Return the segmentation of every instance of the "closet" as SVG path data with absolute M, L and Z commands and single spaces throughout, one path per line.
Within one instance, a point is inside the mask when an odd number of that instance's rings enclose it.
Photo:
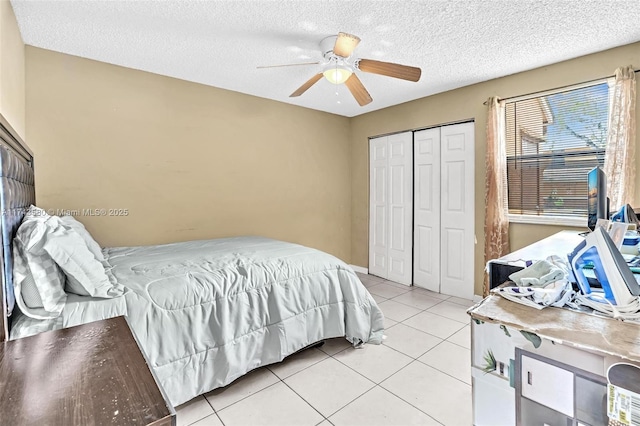
M 370 250 L 369 273 L 400 283 L 419 286 L 434 291 L 469 299 L 473 298 L 474 262 L 474 217 L 474 122 L 468 122 L 370 139 Z
M 412 239 L 413 173 L 412 148 L 413 136 L 411 131 L 397 134 L 370 139 L 370 221 L 369 244 L 369 273 L 403 284 L 412 285 Z

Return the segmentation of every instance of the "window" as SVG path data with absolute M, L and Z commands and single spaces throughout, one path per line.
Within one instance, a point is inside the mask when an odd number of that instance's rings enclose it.
M 595 84 L 572 88 L 536 96 L 507 101 L 505 107 L 508 207 L 510 221 L 519 221 L 537 223 L 580 224 L 587 217 L 587 172 L 597 165 L 603 167 L 604 162 L 609 110 L 609 85 L 606 80 Z

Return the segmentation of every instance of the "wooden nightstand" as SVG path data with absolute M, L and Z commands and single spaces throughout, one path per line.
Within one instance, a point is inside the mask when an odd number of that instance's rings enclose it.
M 117 317 L 69 328 L 46 332 L 33 336 L 3 343 L 0 347 L 0 419 L 3 424 L 64 425 L 175 425 L 175 411 L 164 395 L 154 377 L 124 317 Z

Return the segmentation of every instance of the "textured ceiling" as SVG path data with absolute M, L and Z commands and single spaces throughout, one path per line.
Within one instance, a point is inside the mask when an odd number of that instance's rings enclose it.
M 164 0 L 76 1 L 11 0 L 24 42 L 34 46 L 231 90 L 350 117 L 451 89 L 546 65 L 640 40 L 640 9 L 638 1 L 533 0 L 379 1 L 222 1 Z M 358 105 L 344 85 L 335 86 L 323 79 L 298 98 L 288 98 L 291 93 L 321 69 L 319 65 L 263 69 L 255 69 L 260 65 L 282 64 L 320 60 L 319 40 L 340 31 L 356 34 L 362 39 L 353 56 L 416 66 L 422 68 L 422 78 L 416 83 L 357 71 L 374 101 L 363 108 Z M 623 64 L 612 64 L 612 69 Z

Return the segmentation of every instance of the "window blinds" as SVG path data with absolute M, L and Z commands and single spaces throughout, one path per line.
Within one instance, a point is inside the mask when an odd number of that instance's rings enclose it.
M 608 82 L 570 89 L 505 103 L 505 117 L 507 168 L 508 206 L 510 214 L 546 216 L 587 216 L 587 172 L 597 165 L 603 166 L 607 136 L 609 101 Z

